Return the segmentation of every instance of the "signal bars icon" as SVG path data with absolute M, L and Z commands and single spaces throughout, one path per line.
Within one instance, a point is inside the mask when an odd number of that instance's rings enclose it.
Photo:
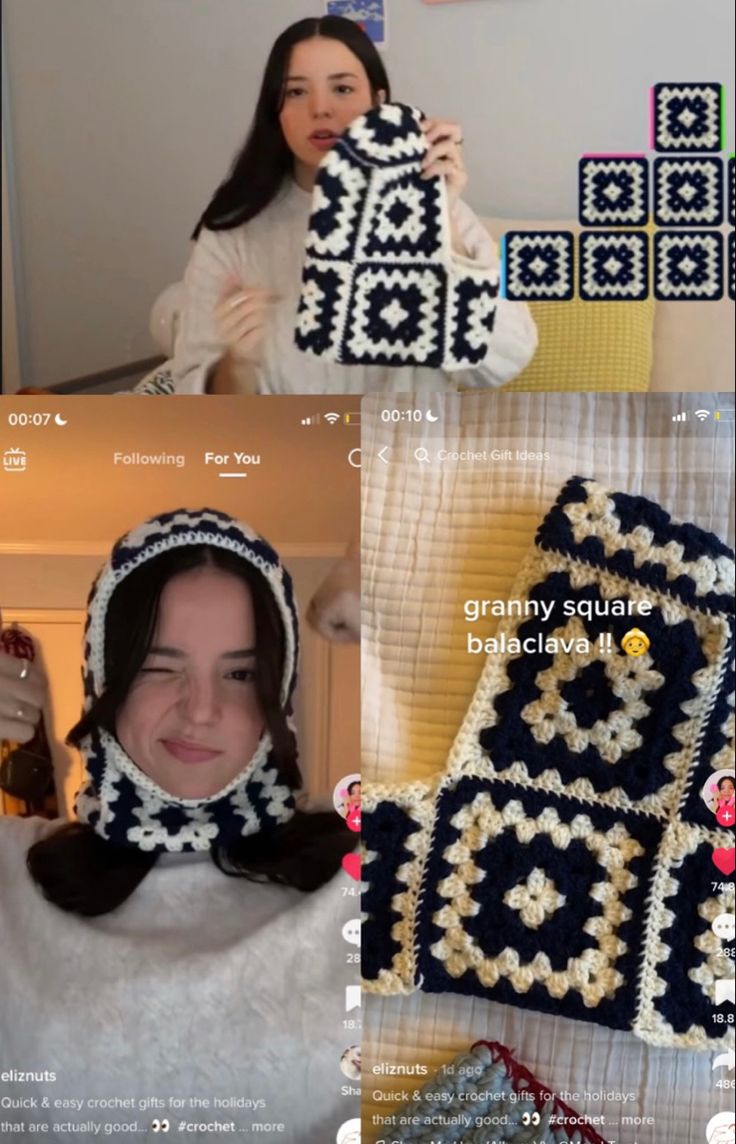
M 704 409 L 697 409 L 693 414 L 699 421 L 703 422 L 711 416 L 711 411 Z M 687 422 L 689 414 L 685 411 L 672 415 L 672 422 Z
M 328 412 L 324 414 L 314 414 L 301 419 L 301 425 L 306 426 L 319 425 L 322 419 L 332 426 L 342 420 L 341 415 L 336 412 Z M 348 415 L 346 415 L 346 423 L 348 423 Z

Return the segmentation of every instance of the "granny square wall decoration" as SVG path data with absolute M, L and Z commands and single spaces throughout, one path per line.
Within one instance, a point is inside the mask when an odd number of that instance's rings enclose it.
M 574 240 L 571 231 L 510 231 L 503 236 L 501 243 L 502 263 L 504 275 L 504 296 L 510 300 L 525 301 L 559 301 L 572 299 L 574 292 Z
M 662 227 L 685 226 L 721 226 L 724 216 L 723 167 L 721 158 L 707 157 L 667 157 L 654 160 L 654 214 L 657 225 Z
M 734 907 L 733 883 L 714 891 L 712 851 L 733 841 L 696 794 L 734 753 L 734 555 L 717 537 L 689 524 L 676 523 L 660 506 L 640 496 L 610 491 L 593 480 L 572 477 L 543 521 L 510 594 L 520 613 L 501 619 L 475 693 L 444 768 L 429 782 L 365 786 L 363 807 L 364 988 L 373 993 L 455 992 L 631 1031 L 650 1044 L 695 1049 L 734 1047 L 734 1026 L 717 1018 L 729 1008 L 714 1005 L 719 983 L 734 981 L 733 941 L 713 931 L 713 920 Z
M 736 271 L 735 236 L 733 230 L 728 237 L 728 288 L 729 296 L 732 300 L 736 300 Z
M 580 294 L 583 299 L 591 301 L 606 300 L 643 300 L 649 296 L 649 238 L 645 232 L 582 232 L 579 241 L 580 275 Z
M 478 365 L 487 355 L 493 330 L 499 273 L 453 253 L 446 187 L 443 178 L 421 179 L 421 166 L 428 144 L 420 126 L 422 115 L 417 109 L 398 104 L 385 104 L 356 119 L 321 162 L 316 181 L 307 238 L 302 290 L 294 336 L 299 349 L 345 364 L 411 366 L 458 370 Z
M 579 173 L 579 222 L 585 226 L 645 226 L 648 221 L 648 160 L 642 156 L 585 156 L 580 160 Z
M 661 232 L 654 235 L 655 251 L 654 290 L 656 298 L 661 300 L 704 301 L 719 300 L 723 295 L 723 236 L 717 232 L 668 233 Z
M 721 151 L 723 91 L 719 83 L 659 83 L 653 88 L 652 107 L 652 121 L 653 149 L 659 152 L 716 152 Z
M 728 158 L 728 190 L 727 194 L 728 200 L 728 221 L 731 226 L 736 226 L 736 163 L 733 155 Z

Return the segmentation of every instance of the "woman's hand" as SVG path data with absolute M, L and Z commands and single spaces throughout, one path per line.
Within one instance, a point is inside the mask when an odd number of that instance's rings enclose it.
M 27 743 L 32 739 L 41 716 L 46 688 L 46 680 L 42 669 L 38 663 L 14 657 L 0 650 L 0 739 L 20 743 Z
M 464 164 L 462 153 L 463 134 L 461 126 L 456 123 L 439 119 L 424 119 L 421 126 L 429 144 L 429 148 L 423 160 L 423 178 L 427 179 L 439 175 L 445 176 L 450 210 L 461 197 L 468 183 L 468 177 Z
M 279 296 L 264 288 L 254 286 L 230 288 L 221 298 L 215 310 L 215 320 L 218 333 L 234 365 L 257 365 L 261 363 L 266 332 L 271 318 L 273 305 Z

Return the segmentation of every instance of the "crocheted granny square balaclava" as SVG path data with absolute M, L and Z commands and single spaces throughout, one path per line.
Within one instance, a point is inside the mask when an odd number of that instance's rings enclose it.
M 488 1144 L 490 1123 L 495 1144 L 607 1144 L 593 1127 L 542 1083 L 501 1043 L 480 1041 L 443 1068 L 417 1092 L 411 1103 L 402 1108 L 391 1126 L 391 1139 L 397 1144 L 431 1144 L 441 1139 L 442 1144 Z M 442 1112 L 440 1137 L 438 1137 L 438 1109 Z
M 317 175 L 307 238 L 302 291 L 297 318 L 296 343 L 300 349 L 345 364 L 425 367 L 452 371 L 478 365 L 486 358 L 493 329 L 499 274 L 453 253 L 446 186 L 443 178 L 421 179 L 421 163 L 429 145 L 420 127 L 422 115 L 416 108 L 386 103 L 355 120 L 322 161 Z
M 633 1031 L 651 1044 L 702 1048 L 734 1045 L 733 1006 L 720 995 L 734 979 L 733 941 L 714 919 L 734 911 L 733 881 L 724 880 L 712 860 L 715 849 L 733 846 L 733 832 L 720 827 L 702 795 L 717 772 L 734 768 L 734 555 L 718 538 L 690 524 L 677 524 L 656 504 L 577 477 L 570 480 L 538 531 L 534 549 L 523 565 L 511 597 L 524 608 L 501 621 L 478 686 L 446 766 L 433 782 L 400 787 L 363 787 L 364 896 L 363 967 L 366 989 L 377 993 L 454 991 Z
M 268 731 L 263 734 L 252 757 L 244 763 L 243 770 L 215 795 L 199 799 L 178 798 L 162 789 L 135 764 L 111 733 L 97 728 L 85 741 L 82 748 L 87 780 L 78 795 L 75 808 L 80 821 L 90 824 L 99 836 L 118 845 L 135 847 L 148 852 L 208 850 L 216 844 L 226 844 L 286 821 L 294 814 L 294 794 L 279 776 Z M 164 552 L 178 547 L 205 545 L 233 552 L 259 571 L 272 592 L 282 621 L 285 639 L 284 671 L 281 690 L 281 702 L 286 709 L 295 687 L 298 649 L 298 624 L 291 580 L 272 547 L 251 529 L 220 511 L 179 509 L 149 519 L 116 542 L 109 559 L 96 578 L 89 595 L 84 648 L 84 711 L 88 711 L 105 689 L 105 626 L 108 607 L 115 589 L 133 570 Z

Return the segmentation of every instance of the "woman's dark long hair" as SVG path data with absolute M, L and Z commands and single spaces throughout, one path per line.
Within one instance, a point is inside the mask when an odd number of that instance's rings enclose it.
M 281 780 L 294 789 L 301 787 L 296 744 L 280 697 L 285 654 L 284 626 L 273 595 L 261 572 L 236 555 L 216 547 L 188 546 L 163 553 L 131 572 L 113 592 L 106 615 L 104 660 L 106 685 L 104 692 L 70 732 L 66 742 L 77 747 L 96 726 L 116 735 L 116 716 L 144 662 L 155 631 L 162 591 L 172 576 L 208 565 L 230 572 L 246 583 L 252 594 L 256 633 L 256 690 Z M 156 862 L 159 855 L 115 845 L 99 837 L 88 824 L 73 822 L 63 826 L 30 848 L 27 860 L 29 871 L 48 899 L 62 909 L 86 916 L 98 916 L 119 907 L 133 892 Z M 230 846 L 212 848 L 211 858 L 223 873 L 256 881 L 272 881 L 307 891 L 317 889 L 337 872 L 343 858 L 356 844 L 337 813 L 308 814 L 298 810 L 287 823 L 242 839 Z
M 242 225 L 255 217 L 273 200 L 286 176 L 293 169 L 293 155 L 284 138 L 279 119 L 284 100 L 285 81 L 293 47 L 301 42 L 319 36 L 339 41 L 356 56 L 365 69 L 375 101 L 382 88 L 390 100 L 390 85 L 382 59 L 370 38 L 354 21 L 337 16 L 304 19 L 290 26 L 276 40 L 267 63 L 252 125 L 244 145 L 236 157 L 227 178 L 220 184 L 193 231 L 192 238 L 196 240 L 203 226 L 212 230 L 226 230 Z

